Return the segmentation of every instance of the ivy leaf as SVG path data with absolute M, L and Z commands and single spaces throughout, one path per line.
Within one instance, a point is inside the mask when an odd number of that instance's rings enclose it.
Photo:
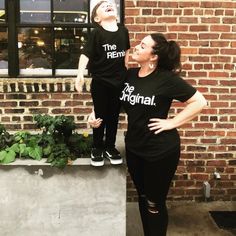
M 50 145 L 49 145 L 43 149 L 43 153 L 46 157 L 47 156 L 52 152 L 52 149 Z
M 5 158 L 7 154 L 7 151 L 4 150 L 0 152 L 0 162 L 2 162 Z
M 30 157 L 36 160 L 41 160 L 42 158 L 42 153 L 43 155 L 42 148 L 38 146 L 35 147 L 28 147 L 27 150 L 28 152 Z
M 66 166 L 68 162 L 68 158 L 64 158 L 63 157 L 55 159 L 52 163 L 52 166 L 54 166 L 62 169 L 66 167 L 64 166 Z
M 5 157 L 2 162 L 2 163 L 7 164 L 12 162 L 15 161 L 16 153 L 14 151 L 10 150 L 9 153 L 8 151 Z
M 15 153 L 19 153 L 20 149 L 19 150 L 19 145 L 20 144 L 16 143 L 14 144 L 10 147 L 6 149 L 6 151 L 10 151 L 11 150 L 15 152 Z
M 48 163 L 52 163 L 54 161 L 55 157 L 54 153 L 51 153 L 47 159 L 46 162 Z
M 20 156 L 27 156 L 28 155 L 28 151 L 26 145 L 27 144 L 19 144 L 19 152 Z

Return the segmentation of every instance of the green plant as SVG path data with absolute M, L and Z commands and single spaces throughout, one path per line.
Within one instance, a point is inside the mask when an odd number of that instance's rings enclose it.
M 75 133 L 73 133 L 70 137 L 68 141 L 68 146 L 70 150 L 74 157 L 73 159 L 75 159 L 78 157 L 85 156 L 90 153 L 92 146 L 92 135 L 90 135 L 86 133 L 81 134 Z
M 62 115 L 57 117 L 53 117 L 48 115 L 43 115 L 39 114 L 34 116 L 34 119 L 38 128 L 43 129 L 44 132 L 52 134 L 59 133 L 67 137 L 71 135 L 73 130 L 77 127 L 76 126 L 72 118 Z
M 56 166 L 62 168 L 68 163 L 68 156 L 72 156 L 70 150 L 68 146 L 68 141 L 71 135 L 72 135 L 72 131 L 76 128 L 76 126 L 72 118 L 63 115 L 54 117 L 47 115 L 43 115 L 39 114 L 33 117 L 36 122 L 37 127 L 43 130 L 40 142 L 39 142 L 43 149 L 43 155 L 47 158 L 47 162 L 51 163 L 53 167 Z
M 67 144 L 55 144 L 52 148 L 52 150 L 47 159 L 47 162 L 50 163 L 51 163 L 51 165 L 62 169 L 67 165 L 70 155 L 70 151 L 66 145 Z
M 21 131 L 17 132 L 13 135 L 10 135 L 6 130 L 3 125 L 0 124 L 0 163 L 4 163 L 4 164 L 12 162 L 17 158 L 29 158 L 37 160 L 41 160 L 42 158 L 46 158 L 48 163 L 59 168 L 64 168 L 67 164 L 70 159 L 74 160 L 75 159 L 84 155 L 86 155 L 90 152 L 92 145 L 92 136 L 86 133 L 82 134 L 79 134 L 74 131 L 76 126 L 72 118 L 64 116 L 53 117 L 48 115 L 43 115 L 39 114 L 34 117 L 34 119 L 38 128 L 42 129 L 42 133 L 38 134 L 31 134 L 26 131 Z
M 6 149 L 5 148 L 13 143 L 13 138 L 14 140 L 13 136 L 8 133 L 5 128 L 1 123 L 0 126 L 0 150 Z
M 14 140 L 14 144 L 6 148 L 0 152 L 0 162 L 6 164 L 14 161 L 16 157 L 23 158 L 31 158 L 37 160 L 41 160 L 42 158 L 42 149 L 43 148 L 38 145 L 38 140 L 37 136 L 32 136 L 29 132 L 23 131 L 19 131 L 14 134 L 13 138 Z

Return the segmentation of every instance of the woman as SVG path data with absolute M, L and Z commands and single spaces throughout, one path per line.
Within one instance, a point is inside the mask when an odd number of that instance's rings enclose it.
M 165 37 L 161 34 L 152 34 L 145 37 L 140 44 L 136 46 L 132 57 L 140 66 L 139 68 L 133 68 L 128 70 L 126 83 L 120 97 L 124 108 L 128 116 L 128 129 L 125 139 L 127 164 L 129 172 L 137 190 L 139 201 L 139 207 L 145 236 L 165 236 L 167 231 L 168 219 L 168 214 L 166 204 L 166 200 L 169 188 L 177 167 L 180 155 L 180 139 L 176 128 L 184 124 L 194 118 L 206 105 L 206 100 L 199 92 L 185 81 L 179 75 L 180 69 L 180 49 L 177 43 L 173 41 L 167 41 Z M 186 107 L 172 118 L 168 118 L 168 114 L 171 104 L 174 99 L 186 103 Z M 91 115 L 88 122 L 94 127 L 100 126 L 100 122 Z

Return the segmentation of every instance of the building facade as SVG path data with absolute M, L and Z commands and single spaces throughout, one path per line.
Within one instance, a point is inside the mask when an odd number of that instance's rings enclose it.
M 183 77 L 205 95 L 209 106 L 195 119 L 179 129 L 182 141 L 182 153 L 180 163 L 169 193 L 169 199 L 198 200 L 203 200 L 203 181 L 208 181 L 211 186 L 211 199 L 216 200 L 236 200 L 236 0 L 217 1 L 209 0 L 194 1 L 189 0 L 175 1 L 167 0 L 163 1 L 145 0 L 116 0 L 119 16 L 119 23 L 126 25 L 129 30 L 131 42 L 131 50 L 146 35 L 151 32 L 160 32 L 166 35 L 168 39 L 176 40 L 180 44 L 182 52 Z M 87 0 L 78 1 L 60 0 L 0 0 L 0 109 L 0 122 L 9 130 L 13 131 L 22 130 L 35 130 L 33 115 L 37 113 L 56 115 L 64 114 L 73 117 L 79 130 L 88 132 L 87 117 L 92 109 L 92 103 L 89 91 L 79 94 L 74 90 L 74 79 L 76 75 L 79 55 L 93 26 L 90 22 L 90 10 L 95 2 Z M 127 187 L 129 201 L 136 201 L 136 194 L 129 176 Z M 123 112 L 120 116 L 119 131 L 125 131 L 127 124 L 126 116 Z M 182 103 L 174 102 L 172 108 L 172 112 L 179 112 L 182 108 Z M 221 175 L 220 180 L 214 178 L 215 171 Z M 136 66 L 131 60 L 129 66 Z

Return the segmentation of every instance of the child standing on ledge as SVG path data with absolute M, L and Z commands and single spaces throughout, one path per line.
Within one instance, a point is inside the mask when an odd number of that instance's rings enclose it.
M 116 7 L 108 1 L 100 1 L 93 9 L 91 16 L 92 21 L 96 26 L 94 30 L 92 31 L 89 39 L 79 59 L 78 74 L 75 80 L 75 87 L 78 92 L 82 91 L 84 84 L 84 72 L 87 64 L 92 75 L 91 90 L 91 94 L 94 106 L 94 115 L 98 122 L 102 124 L 97 128 L 93 128 L 93 148 L 91 152 L 91 165 L 96 166 L 104 166 L 104 157 L 110 160 L 111 164 L 122 164 L 122 159 L 120 153 L 115 147 L 116 138 L 120 107 L 120 102 L 119 98 L 126 74 L 128 61 L 128 52 L 130 47 L 128 31 L 126 27 L 117 25 L 117 12 Z

